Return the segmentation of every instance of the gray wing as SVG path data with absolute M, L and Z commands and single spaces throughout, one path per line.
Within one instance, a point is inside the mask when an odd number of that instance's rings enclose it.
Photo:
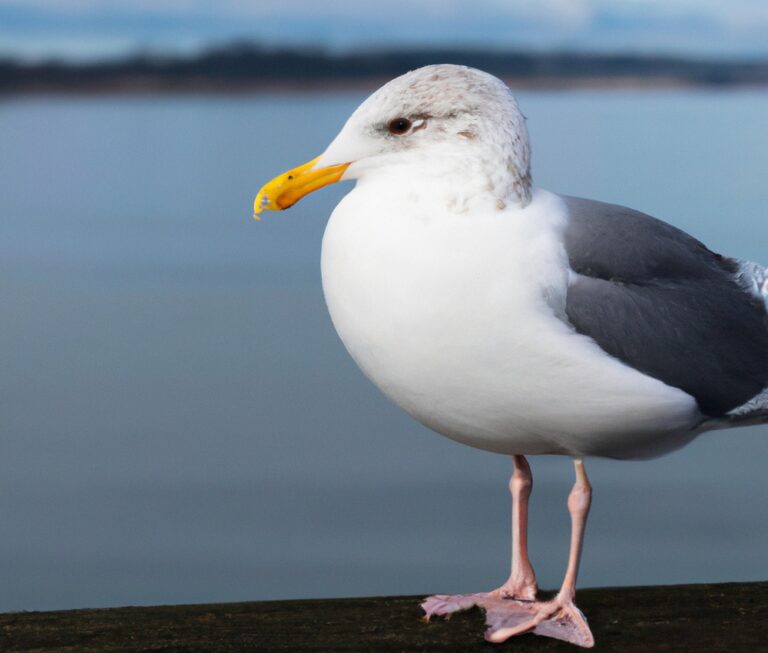
M 768 385 L 768 313 L 765 300 L 739 277 L 743 270 L 740 261 L 720 256 L 689 235 L 661 221 L 628 208 L 578 198 L 564 197 L 570 215 L 564 241 L 572 269 L 578 274 L 567 295 L 567 315 L 576 330 L 593 338 L 602 349 L 630 366 L 694 396 L 704 414 L 717 418 L 758 396 Z

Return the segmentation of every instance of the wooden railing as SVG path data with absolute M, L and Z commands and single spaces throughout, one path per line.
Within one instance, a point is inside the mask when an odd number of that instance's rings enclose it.
M 168 653 L 300 652 L 304 651 L 365 652 L 524 652 L 578 651 L 571 645 L 526 634 L 501 645 L 486 644 L 482 639 L 483 618 L 477 609 L 425 624 L 420 618 L 419 596 L 410 596 L 122 608 L 0 614 L 0 650 L 4 653 L 115 653 L 161 652 Z M 653 653 L 658 652 L 713 653 L 768 652 L 768 582 L 697 585 L 589 589 L 578 592 L 578 603 L 588 619 L 597 642 L 594 650 L 615 653 Z

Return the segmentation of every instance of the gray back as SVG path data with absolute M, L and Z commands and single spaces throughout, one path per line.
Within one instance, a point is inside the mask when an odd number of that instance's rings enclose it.
M 704 414 L 718 417 L 750 400 L 768 386 L 768 315 L 764 302 L 738 281 L 739 262 L 715 253 L 686 233 L 650 216 L 627 208 L 578 198 L 564 197 L 570 217 L 566 232 L 565 245 L 572 269 L 581 275 L 568 291 L 567 315 L 577 331 L 593 338 L 602 349 L 630 366 L 694 396 Z

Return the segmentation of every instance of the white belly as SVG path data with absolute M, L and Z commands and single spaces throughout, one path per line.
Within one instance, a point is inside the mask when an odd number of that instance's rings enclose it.
M 453 214 L 438 206 L 415 205 L 407 198 L 393 199 L 387 208 L 381 205 L 382 188 L 361 184 L 338 205 L 325 231 L 322 255 L 323 288 L 332 319 L 345 346 L 362 370 L 392 401 L 427 426 L 459 442 L 500 453 L 595 455 L 619 457 L 648 457 L 673 449 L 693 438 L 700 415 L 693 397 L 640 373 L 605 355 L 591 339 L 576 334 L 564 318 L 568 274 L 561 236 L 565 217 L 559 197 L 539 190 L 526 210 L 491 211 L 479 214 Z

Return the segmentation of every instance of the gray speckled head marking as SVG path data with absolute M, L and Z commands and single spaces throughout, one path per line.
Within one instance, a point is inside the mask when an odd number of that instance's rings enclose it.
M 321 159 L 321 165 L 358 160 L 357 156 L 373 157 L 406 152 L 423 152 L 432 163 L 445 159 L 446 145 L 452 146 L 452 155 L 464 169 L 476 171 L 493 197 L 507 204 L 527 205 L 531 199 L 530 148 L 525 118 L 509 88 L 499 79 L 482 71 L 458 65 L 442 64 L 423 67 L 405 74 L 385 84 L 358 107 Z M 399 118 L 409 120 L 412 126 L 406 133 L 392 132 L 390 125 Z

